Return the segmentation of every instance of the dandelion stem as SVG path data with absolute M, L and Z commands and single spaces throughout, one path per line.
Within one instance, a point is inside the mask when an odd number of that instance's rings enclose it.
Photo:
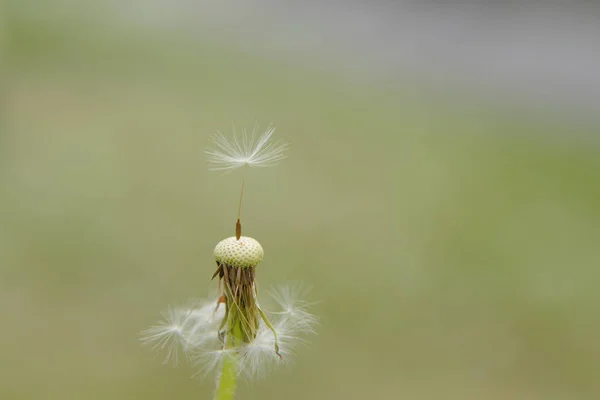
M 242 333 L 241 328 L 238 324 L 231 332 L 227 333 L 225 340 L 225 350 L 234 350 L 226 353 L 226 357 L 223 359 L 215 396 L 215 400 L 232 400 L 236 389 L 237 377 L 237 360 L 238 356 L 235 349 L 242 339 Z
M 220 373 L 216 391 L 215 400 L 233 400 L 236 388 L 238 369 L 238 350 L 242 344 L 248 341 L 247 333 L 244 328 L 244 318 L 238 304 L 234 304 L 234 294 L 230 286 L 225 285 L 225 298 L 226 314 L 224 318 L 226 322 L 225 326 L 230 327 L 225 334 L 224 343 L 223 347 L 225 356 L 222 361 Z

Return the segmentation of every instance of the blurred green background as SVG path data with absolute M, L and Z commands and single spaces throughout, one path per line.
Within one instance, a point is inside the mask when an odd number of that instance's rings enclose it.
M 238 399 L 591 399 L 600 398 L 600 294 L 597 288 L 600 278 L 600 149 L 594 139 L 600 127 L 486 102 L 457 93 L 440 92 L 416 83 L 385 86 L 351 82 L 331 71 L 304 68 L 288 60 L 262 57 L 213 40 L 188 40 L 183 36 L 101 25 L 102 15 L 58 17 L 28 13 L 16 7 L 5 21 L 3 59 L 4 94 L 0 142 L 0 316 L 0 399 L 210 399 L 214 382 L 189 379 L 195 369 L 163 367 L 160 357 L 138 344 L 139 331 L 154 323 L 167 306 L 211 293 L 212 251 L 217 241 L 232 234 L 241 177 L 245 175 L 244 231 L 262 242 L 267 255 L 257 274 L 261 288 L 292 280 L 312 285 L 311 300 L 322 300 L 313 310 L 322 322 L 309 347 L 299 350 L 293 366 L 274 372 L 267 380 L 241 384 Z M 208 172 L 203 151 L 216 129 L 229 134 L 231 123 L 250 127 L 255 123 L 277 125 L 277 135 L 292 143 L 289 158 L 276 168 L 221 175 Z

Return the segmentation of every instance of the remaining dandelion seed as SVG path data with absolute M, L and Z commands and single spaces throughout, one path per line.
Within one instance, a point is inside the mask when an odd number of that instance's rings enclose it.
M 273 166 L 286 157 L 283 153 L 289 148 L 288 144 L 284 143 L 279 140 L 275 141 L 271 140 L 272 136 L 275 131 L 275 126 L 269 126 L 265 132 L 259 136 L 257 134 L 258 125 L 255 125 L 250 136 L 249 136 L 244 128 L 240 138 L 236 133 L 234 128 L 232 139 L 228 140 L 221 132 L 217 132 L 212 139 L 216 147 L 205 151 L 208 156 L 208 162 L 210 166 L 209 170 L 232 170 L 243 166 L 258 167 L 266 167 Z
M 318 322 L 315 316 L 310 313 L 308 309 L 315 304 L 304 300 L 310 290 L 310 288 L 298 283 L 291 285 L 280 285 L 272 289 L 269 294 L 277 304 L 282 311 L 276 312 L 272 312 L 273 315 L 278 315 L 281 319 L 285 321 L 288 326 L 293 325 L 295 330 L 310 333 L 314 333 L 314 327 Z
M 165 363 L 171 362 L 173 366 L 177 366 L 179 359 L 179 350 L 187 346 L 187 341 L 185 333 L 185 327 L 187 316 L 178 309 L 171 308 L 165 313 L 163 313 L 164 320 L 157 325 L 153 326 L 142 332 L 141 341 L 145 344 L 152 345 L 154 350 L 161 351 L 166 349 Z
M 240 347 L 240 358 L 238 366 L 238 374 L 250 378 L 263 378 L 274 368 L 282 364 L 290 362 L 294 352 L 294 348 L 306 342 L 300 337 L 301 331 L 299 330 L 286 319 L 273 318 L 273 331 L 262 323 L 257 332 L 256 336 L 253 341 Z M 274 345 L 278 346 L 278 356 L 273 350 Z
M 162 322 L 142 332 L 142 340 L 144 344 L 152 345 L 153 349 L 166 352 L 165 362 L 177 363 L 181 351 L 198 367 L 198 374 L 205 375 L 215 370 L 228 371 L 236 376 L 251 378 L 264 377 L 272 368 L 290 360 L 295 347 L 305 343 L 301 336 L 306 333 L 312 333 L 317 320 L 307 309 L 310 303 L 298 297 L 306 295 L 307 290 L 298 285 L 291 286 L 281 285 L 269 292 L 279 309 L 271 311 L 263 311 L 259 305 L 255 279 L 257 266 L 264 257 L 264 251 L 259 242 L 243 235 L 238 241 L 234 236 L 220 241 L 215 248 L 216 271 L 213 275 L 219 282 L 216 300 L 196 301 L 194 307 L 171 308 L 164 314 Z
M 192 308 L 186 307 L 171 307 L 163 314 L 163 320 L 156 325 L 142 331 L 140 339 L 144 345 L 150 345 L 155 351 L 165 351 L 164 363 L 171 363 L 176 367 L 179 362 L 179 352 L 189 353 L 200 346 L 216 338 L 214 334 L 223 316 L 223 311 L 216 310 L 212 302 L 205 302 L 201 304 L 196 301 L 196 306 Z
M 234 354 L 238 359 L 236 374 L 250 378 L 264 377 L 272 368 L 290 361 L 296 347 L 305 344 L 303 334 L 312 332 L 317 320 L 301 304 L 311 304 L 302 299 L 288 298 L 293 306 L 265 312 L 271 319 L 273 331 L 260 319 L 253 339 L 247 342 L 241 342 L 231 348 L 226 348 L 224 338 L 228 328 L 227 322 L 223 325 L 226 314 L 225 307 L 220 307 L 223 303 L 218 299 L 197 301 L 197 307 L 192 309 L 187 307 L 171 308 L 163 316 L 162 322 L 142 332 L 141 340 L 143 344 L 152 346 L 154 350 L 165 353 L 165 363 L 179 364 L 180 353 L 186 354 L 186 359 L 191 360 L 198 369 L 198 374 L 206 375 L 219 369 L 223 361 Z M 273 293 L 282 290 L 292 293 L 302 293 L 289 286 L 279 286 Z M 274 351 L 276 343 L 281 357 Z M 278 297 L 273 297 L 274 302 L 278 302 Z

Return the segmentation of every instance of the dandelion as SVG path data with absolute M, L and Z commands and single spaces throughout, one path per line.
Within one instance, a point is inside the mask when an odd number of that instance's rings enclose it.
M 243 376 L 250 379 L 263 377 L 275 367 L 289 361 L 296 347 L 306 343 L 301 335 L 312 331 L 318 320 L 308 312 L 309 302 L 295 296 L 306 294 L 299 286 L 279 286 L 270 292 L 273 302 L 279 305 L 277 310 L 270 311 L 264 310 L 259 306 L 257 288 L 255 281 L 256 267 L 263 257 L 264 252 L 259 242 L 243 235 L 239 240 L 234 237 L 227 238 L 218 243 L 214 252 L 217 268 L 212 278 L 219 278 L 216 298 L 196 302 L 195 308 L 185 307 L 171 308 L 163 314 L 163 321 L 142 332 L 142 342 L 157 351 L 165 352 L 165 363 L 170 362 L 177 366 L 180 351 L 185 354 L 186 358 L 199 368 L 198 375 L 207 375 L 219 369 L 217 399 L 229 399 L 228 394 L 234 390 L 237 376 Z
M 269 292 L 279 310 L 264 310 L 259 306 L 256 279 L 257 265 L 264 259 L 264 251 L 259 241 L 247 236 L 242 236 L 240 219 L 244 185 L 243 181 L 234 236 L 221 240 L 213 250 L 217 267 L 212 276 L 217 282 L 217 293 L 215 298 L 196 302 L 194 306 L 170 308 L 163 316 L 163 321 L 142 332 L 141 341 L 155 350 L 165 352 L 165 363 L 177 364 L 181 352 L 199 369 L 197 374 L 206 375 L 217 370 L 216 400 L 228 400 L 233 398 L 238 377 L 254 378 L 265 376 L 273 368 L 289 361 L 296 347 L 306 343 L 303 334 L 312 333 L 318 320 L 307 310 L 312 304 L 303 299 L 308 291 L 301 286 L 280 285 Z M 271 127 L 259 138 L 255 139 L 256 126 L 249 139 L 244 130 L 241 140 L 234 134 L 233 141 L 229 142 L 220 133 L 213 139 L 218 149 L 207 151 L 212 168 L 230 170 L 246 165 L 253 166 L 271 166 L 283 158 L 282 152 L 287 149 L 287 145 L 269 141 L 275 129 Z
M 231 141 L 227 140 L 223 134 L 219 132 L 212 138 L 216 148 L 205 151 L 209 158 L 210 170 L 231 170 L 239 168 L 243 166 L 258 167 L 266 167 L 273 166 L 286 157 L 283 153 L 289 148 L 288 144 L 277 141 L 272 141 L 271 138 L 275 131 L 275 127 L 270 125 L 262 135 L 257 136 L 258 125 L 255 125 L 249 137 L 245 128 L 242 131 L 241 137 L 238 137 L 234 129 L 233 137 Z

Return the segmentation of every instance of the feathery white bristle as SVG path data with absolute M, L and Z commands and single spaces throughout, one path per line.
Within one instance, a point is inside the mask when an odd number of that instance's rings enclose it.
M 193 376 L 201 376 L 205 377 L 210 374 L 220 369 L 222 362 L 228 357 L 238 357 L 237 349 L 225 349 L 215 346 L 214 349 L 204 348 L 199 348 L 194 354 L 192 358 L 197 371 Z
M 179 309 L 170 308 L 168 311 L 162 314 L 164 319 L 159 324 L 142 331 L 142 335 L 140 339 L 144 345 L 151 345 L 154 350 L 159 351 L 165 351 L 165 356 L 164 363 L 171 363 L 177 367 L 179 360 L 179 351 L 186 346 L 186 338 L 184 332 L 187 315 L 181 313 Z
M 300 286 L 280 286 L 270 291 L 274 301 L 281 308 L 275 311 L 264 311 L 269 315 L 277 335 L 280 357 L 275 353 L 275 335 L 261 320 L 256 336 L 250 343 L 246 343 L 234 349 L 223 349 L 223 344 L 219 337 L 219 327 L 225 315 L 224 304 L 215 311 L 217 301 L 201 301 L 197 307 L 170 308 L 163 316 L 162 322 L 142 332 L 141 342 L 152 346 L 154 350 L 166 352 L 165 363 L 171 362 L 176 366 L 180 350 L 198 367 L 198 375 L 206 375 L 218 369 L 226 357 L 234 356 L 237 358 L 238 374 L 247 378 L 259 378 L 264 376 L 272 369 L 280 364 L 290 362 L 295 347 L 306 343 L 301 336 L 307 333 L 313 333 L 317 319 L 306 309 L 312 304 L 300 298 L 308 292 Z
M 141 332 L 140 339 L 144 345 L 150 345 L 156 351 L 165 351 L 165 356 L 164 363 L 172 363 L 175 367 L 179 362 L 179 352 L 187 353 L 214 338 L 216 339 L 219 321 L 223 316 L 223 310 L 215 311 L 214 301 L 195 308 L 179 307 L 178 308 L 172 307 L 162 314 L 163 320 L 157 324 Z
M 277 336 L 277 341 L 279 348 L 280 357 L 274 352 L 275 338 L 272 331 L 262 324 L 262 322 L 256 337 L 252 342 L 241 347 L 240 352 L 240 359 L 238 365 L 238 374 L 247 378 L 264 378 L 271 370 L 280 365 L 290 363 L 294 354 L 293 350 L 297 345 L 305 343 L 298 335 L 300 333 L 296 331 L 283 320 L 279 320 L 274 326 Z
M 304 300 L 311 288 L 306 287 L 299 283 L 291 285 L 280 285 L 271 289 L 269 293 L 272 298 L 280 307 L 280 311 L 269 313 L 274 315 L 278 315 L 281 321 L 285 321 L 288 326 L 293 326 L 294 331 L 314 333 L 314 327 L 318 322 L 315 316 L 308 312 L 308 308 L 315 304 Z
M 208 162 L 210 166 L 209 170 L 232 170 L 247 165 L 251 167 L 267 167 L 276 165 L 279 161 L 286 157 L 283 153 L 289 148 L 288 144 L 282 143 L 280 140 L 274 141 L 270 140 L 275 130 L 275 126 L 270 126 L 261 136 L 257 138 L 256 131 L 259 126 L 255 125 L 250 138 L 244 128 L 240 139 L 234 131 L 232 139 L 229 141 L 222 133 L 218 132 L 212 139 L 216 147 L 215 149 L 208 149 L 205 151 L 208 156 Z

